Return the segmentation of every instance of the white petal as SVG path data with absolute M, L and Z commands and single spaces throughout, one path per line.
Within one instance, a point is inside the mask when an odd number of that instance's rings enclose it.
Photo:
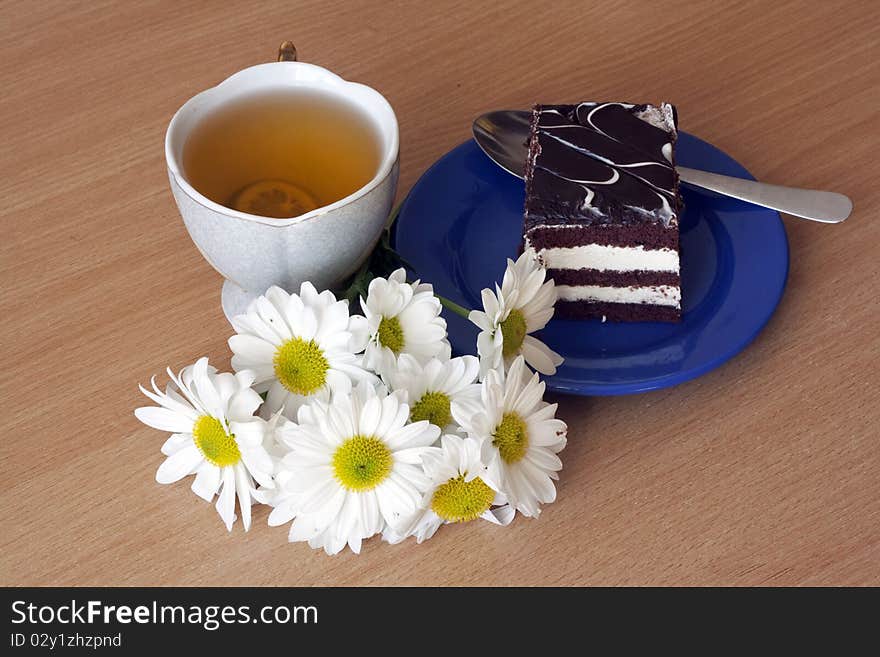
M 300 317 L 300 323 L 298 336 L 307 341 L 315 338 L 318 330 L 318 323 L 317 316 L 314 309 L 310 307 L 306 307 Z
M 277 347 L 264 339 L 251 335 L 244 335 L 239 334 L 231 336 L 228 340 L 229 347 L 240 360 L 245 363 L 254 363 L 256 364 L 273 362 Z
M 253 370 L 249 370 L 245 369 L 235 373 L 234 377 L 237 383 L 239 389 L 246 389 L 251 387 L 256 380 L 256 372 Z
M 251 417 L 264 400 L 253 390 L 249 388 L 244 388 L 234 393 L 229 400 L 226 417 L 230 420 L 243 420 Z
M 224 416 L 224 410 L 222 400 L 219 392 L 215 384 L 216 375 L 211 367 L 209 371 L 208 358 L 202 357 L 193 365 L 193 382 L 199 397 L 206 409 L 213 417 L 222 419 Z
M 255 306 L 261 320 L 271 330 L 274 337 L 279 343 L 290 339 L 292 336 L 290 329 L 278 306 L 265 296 L 257 297 Z
M 371 397 L 365 404 L 360 413 L 358 430 L 360 434 L 367 436 L 376 435 L 382 413 L 382 403 L 380 399 L 376 397 Z
M 526 309 L 522 309 L 526 323 L 526 329 L 527 333 L 533 333 L 544 328 L 553 316 L 555 308 L 551 307 L 528 311 Z
M 428 455 L 433 450 L 439 451 L 439 449 L 430 446 L 428 447 L 417 447 L 398 450 L 394 452 L 394 459 L 402 463 L 420 465 L 424 456 Z
M 226 526 L 228 531 L 231 531 L 235 518 L 234 508 L 235 506 L 235 475 L 232 467 L 226 467 L 222 469 L 222 489 L 215 505 L 217 511 Z
M 330 478 L 321 481 L 303 494 L 299 506 L 301 513 L 307 514 L 320 513 L 328 518 L 333 518 L 332 514 L 324 514 L 324 507 L 333 504 L 334 500 L 338 497 L 340 490 L 344 490 L 335 478 Z
M 291 542 L 307 541 L 317 536 L 323 531 L 323 527 L 317 523 L 318 519 L 315 515 L 304 515 L 302 516 L 297 516 L 293 521 L 289 530 L 288 539 Z
M 219 403 L 218 407 L 219 415 L 216 417 L 229 417 L 227 413 L 229 402 L 233 395 L 240 389 L 236 378 L 234 374 L 225 372 L 217 374 L 212 377 L 212 382 L 215 388 L 219 398 Z
M 472 310 L 468 316 L 468 320 L 470 321 L 483 331 L 491 331 L 495 328 L 493 323 L 485 312 L 477 310 Z
M 200 497 L 208 502 L 212 501 L 214 496 L 217 492 L 220 482 L 220 470 L 217 466 L 205 461 L 199 468 L 190 488 Z
M 535 492 L 537 500 L 542 503 L 551 503 L 555 501 L 556 497 L 556 489 L 553 480 L 532 463 L 527 458 L 523 464 L 523 469 L 527 474 L 530 483 Z
M 275 318 L 269 321 L 272 311 L 261 312 L 262 303 L 267 303 L 274 308 L 280 314 L 280 310 L 276 305 L 264 298 L 259 298 L 250 305 L 247 314 L 234 317 L 232 323 L 237 333 L 242 334 L 253 335 L 276 345 L 280 344 L 290 336 L 290 331 L 283 317 L 279 324 Z
M 433 513 L 431 513 L 418 529 L 416 535 L 417 543 L 420 544 L 432 538 L 440 527 L 445 523 L 440 517 Z
M 193 445 L 193 437 L 189 432 L 184 434 L 172 434 L 161 447 L 161 452 L 167 456 L 169 456 L 188 445 Z
M 359 353 L 364 350 L 369 339 L 369 330 L 366 318 L 360 315 L 352 315 L 349 319 L 348 331 L 351 336 L 348 348 L 354 353 Z
M 273 488 L 274 486 L 272 475 L 274 468 L 274 463 L 272 458 L 264 448 L 260 446 L 254 449 L 244 449 L 241 453 L 243 461 L 248 471 L 261 486 L 268 488 Z
M 497 507 L 486 511 L 481 517 L 495 524 L 506 526 L 512 521 L 515 515 L 515 509 L 506 503 L 504 506 Z
M 526 335 L 523 342 L 522 349 L 522 353 L 529 365 L 539 372 L 546 375 L 551 375 L 556 373 L 556 366 L 562 363 L 562 357 L 544 344 L 544 343 L 530 335 Z
M 298 408 L 298 405 L 292 404 L 288 404 L 290 394 L 286 388 L 279 382 L 275 381 L 269 388 L 264 407 L 266 413 L 273 414 L 282 409 L 286 418 L 295 419 Z
M 492 325 L 496 324 L 499 321 L 498 316 L 500 308 L 498 299 L 491 289 L 485 287 L 481 292 L 481 298 L 484 310 L 488 318 Z
M 415 447 L 426 447 L 434 444 L 439 437 L 440 433 L 440 429 L 426 420 L 412 423 L 390 432 L 386 439 L 386 443 L 392 451 Z
M 251 484 L 247 473 L 241 463 L 233 467 L 235 478 L 235 485 L 242 517 L 243 525 L 245 532 L 249 530 L 251 523 L 251 494 L 250 496 Z
M 176 482 L 185 476 L 194 472 L 203 459 L 201 452 L 193 445 L 183 448 L 168 457 L 159 467 L 156 474 L 156 479 L 159 484 L 168 484 Z
M 267 422 L 259 418 L 251 418 L 250 420 L 242 421 L 233 421 L 229 423 L 229 427 L 230 431 L 235 437 L 236 442 L 243 447 L 253 447 L 262 445 L 268 426 Z
M 562 462 L 558 456 L 549 450 L 540 448 L 530 448 L 525 455 L 525 459 L 542 471 L 549 472 L 554 472 L 562 469 Z
M 480 444 L 480 456 L 481 462 L 484 466 L 488 467 L 497 456 L 498 452 L 497 448 L 493 445 L 491 440 L 487 439 Z
M 290 499 L 277 505 L 270 513 L 268 520 L 268 525 L 271 527 L 279 526 L 291 521 L 296 515 L 297 510 L 296 507 Z
M 135 414 L 138 419 L 145 424 L 155 429 L 162 431 L 168 431 L 174 433 L 191 433 L 194 425 L 194 418 L 163 408 L 157 407 L 141 407 L 134 410 Z
M 141 392 L 154 402 L 167 409 L 184 415 L 193 417 L 193 420 L 198 415 L 194 410 L 191 405 L 159 390 L 155 381 L 155 377 L 151 377 L 152 392 L 140 385 L 138 386 Z
M 521 389 L 508 408 L 513 411 L 517 412 L 522 418 L 527 418 L 540 403 L 542 399 L 545 389 L 544 384 L 539 382 L 536 375 Z
M 361 506 L 360 518 L 363 526 L 363 533 L 365 538 L 379 533 L 384 525 L 384 518 L 380 511 L 379 506 L 375 492 L 366 492 L 358 496 Z

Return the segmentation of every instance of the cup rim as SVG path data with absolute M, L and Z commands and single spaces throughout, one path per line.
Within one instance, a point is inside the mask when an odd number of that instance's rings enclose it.
M 177 110 L 169 123 L 165 137 L 165 155 L 167 168 L 177 184 L 195 202 L 217 213 L 230 217 L 274 227 L 286 227 L 319 218 L 339 208 L 346 206 L 368 194 L 383 182 L 390 174 L 398 158 L 399 150 L 399 127 L 396 115 L 391 105 L 383 95 L 368 85 L 345 80 L 328 69 L 304 62 L 281 61 L 256 65 L 240 70 L 218 84 L 191 97 Z M 298 216 L 286 218 L 273 218 L 242 212 L 213 201 L 194 188 L 185 177 L 173 152 L 172 134 L 184 113 L 192 110 L 193 106 L 222 91 L 225 85 L 231 85 L 250 75 L 267 70 L 281 70 L 277 67 L 294 67 L 306 72 L 310 79 L 308 83 L 292 78 L 279 78 L 280 85 L 299 86 L 320 89 L 334 89 L 355 88 L 371 97 L 389 116 L 391 129 L 390 140 L 376 173 L 370 181 L 347 196 Z M 376 120 L 375 112 L 368 111 L 361 103 L 357 103 L 360 110 Z

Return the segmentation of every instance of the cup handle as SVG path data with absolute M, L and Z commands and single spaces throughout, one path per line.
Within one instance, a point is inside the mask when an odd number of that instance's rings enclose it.
M 287 61 L 297 61 L 297 52 L 296 48 L 292 42 L 288 40 L 283 42 L 279 47 L 277 60 L 280 62 Z

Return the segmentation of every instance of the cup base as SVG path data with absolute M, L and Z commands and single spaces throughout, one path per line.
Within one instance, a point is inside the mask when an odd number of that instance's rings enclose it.
M 224 280 L 221 292 L 221 303 L 222 309 L 228 321 L 232 322 L 232 318 L 238 315 L 245 313 L 251 302 L 259 296 L 257 293 L 253 293 L 246 290 L 229 280 Z

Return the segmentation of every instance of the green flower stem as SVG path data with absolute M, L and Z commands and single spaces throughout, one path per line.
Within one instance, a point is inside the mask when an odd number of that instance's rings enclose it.
M 442 305 L 449 310 L 467 319 L 470 311 L 462 306 L 440 295 L 435 292 L 435 296 L 439 299 Z
M 402 206 L 402 202 L 399 203 L 393 208 L 386 221 L 385 228 L 386 230 L 390 229 L 396 220 L 400 212 Z
M 387 276 L 395 269 L 402 266 L 412 269 L 390 246 L 388 238 L 390 231 L 400 212 L 401 202 L 388 214 L 388 219 L 385 223 L 385 232 L 371 255 L 354 276 L 346 291 L 340 293 L 340 295 L 350 300 L 356 299 L 360 296 L 366 298 L 370 281 L 376 276 Z M 456 314 L 460 315 L 466 319 L 470 311 L 445 297 L 435 293 L 441 304 Z M 379 263 L 373 261 L 380 260 L 384 254 L 387 262 Z M 379 265 L 383 266 L 370 267 L 371 265 Z

